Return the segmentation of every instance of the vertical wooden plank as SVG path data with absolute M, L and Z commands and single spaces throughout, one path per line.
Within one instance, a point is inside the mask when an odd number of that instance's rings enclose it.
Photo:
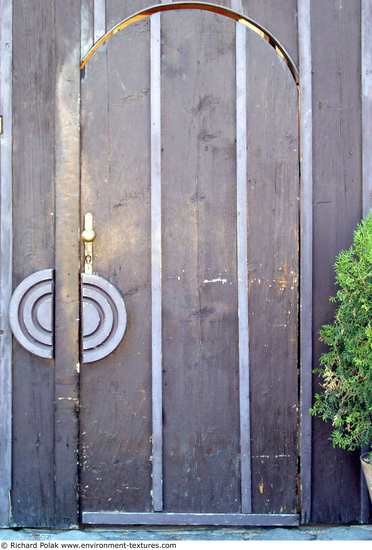
M 232 6 L 234 0 L 216 0 L 212 2 L 210 2 L 211 4 L 220 5 L 224 7 L 235 9 Z M 186 0 L 184 1 L 192 3 L 193 0 Z M 235 11 L 241 11 L 241 9 L 237 10 Z M 241 3 L 240 4 L 241 6 Z
M 160 3 L 160 0 L 156 2 L 152 0 L 131 0 L 131 2 L 124 2 L 121 0 L 106 0 L 106 6 L 107 28 L 108 29 L 112 28 L 122 20 L 127 17 L 139 11 L 155 4 Z
M 372 38 L 372 5 L 370 0 L 361 0 L 361 61 L 362 123 L 362 211 L 363 217 L 366 217 L 372 208 L 372 138 L 370 130 L 372 126 L 372 52 L 371 48 Z M 363 470 L 361 473 L 361 512 L 360 519 L 361 523 L 369 523 L 371 515 L 370 499 L 365 481 Z M 362 452 L 368 452 L 369 448 L 366 447 Z
M 237 128 L 236 132 L 237 166 L 237 233 L 238 289 L 239 341 L 239 387 L 240 421 L 241 461 L 241 479 L 242 513 L 250 513 L 252 508 L 251 497 L 251 450 L 249 384 L 249 334 L 248 311 L 248 265 L 247 232 L 247 121 L 246 113 L 247 109 L 247 62 L 246 39 L 246 28 L 240 24 L 236 24 L 236 77 L 237 91 L 236 108 Z
M 152 436 L 153 454 L 152 460 L 153 464 L 153 511 L 161 511 L 163 507 L 162 439 L 162 304 L 161 300 L 162 284 L 162 254 L 161 241 L 162 237 L 161 214 L 161 85 L 161 74 L 160 13 L 151 16 L 150 60 L 151 104 L 151 262 L 152 308 L 152 416 L 153 432 Z
M 351 245 L 353 233 L 362 216 L 361 101 L 360 76 L 360 2 L 348 2 L 344 0 L 335 0 L 325 3 L 318 0 L 312 0 L 311 7 L 313 109 L 314 254 L 313 297 L 313 339 L 314 367 L 318 365 L 319 355 L 328 349 L 318 340 L 318 332 L 322 325 L 333 320 L 334 307 L 329 302 L 329 296 L 335 294 L 333 263 L 340 250 Z M 312 513 L 311 521 L 317 523 L 350 523 L 360 521 L 360 470 L 358 454 L 335 449 L 329 440 L 331 426 L 314 417 L 313 423 Z M 313 382 L 313 393 L 320 391 L 316 375 Z
M 81 59 L 85 58 L 84 57 L 93 45 L 94 14 L 91 0 L 81 0 Z
M 78 469 L 78 418 L 79 336 L 79 236 L 80 156 L 79 121 L 80 71 L 79 65 L 80 55 L 81 5 L 75 0 L 58 0 L 55 4 L 56 48 L 57 77 L 56 82 L 56 162 L 55 171 L 56 193 L 56 222 L 55 291 L 55 512 L 56 516 L 55 525 L 61 528 L 78 525 L 77 493 Z
M 252 513 L 295 513 L 297 509 L 297 483 L 298 375 L 298 286 L 299 272 L 298 243 L 299 184 L 298 147 L 298 102 L 296 84 L 287 66 L 268 43 L 255 33 L 249 32 L 247 36 L 247 48 L 249 59 L 247 74 L 247 95 L 249 102 L 247 113 L 248 188 L 249 298 L 251 413 L 252 479 Z
M 247 230 L 247 121 L 246 113 L 247 109 L 247 65 L 246 28 L 238 24 L 236 28 L 236 112 L 237 190 L 237 251 L 238 273 L 238 306 L 239 328 L 239 400 L 240 410 L 241 498 L 242 502 L 241 507 L 242 513 L 250 513 L 252 509 L 251 449 L 249 371 L 249 327 L 248 304 L 248 263 Z M 242 13 L 242 0 L 232 0 L 230 9 Z
M 128 322 L 124 339 L 114 353 L 100 362 L 81 366 L 81 411 L 80 418 L 82 511 L 96 510 L 134 512 L 148 512 L 152 511 L 151 414 L 151 275 L 150 215 L 151 211 L 150 166 L 150 21 L 147 19 L 131 26 L 108 41 L 107 46 L 97 51 L 88 62 L 81 87 L 82 125 L 81 157 L 82 169 L 82 218 L 88 210 L 93 214 L 96 237 L 93 246 L 95 272 L 111 281 L 123 295 L 126 303 Z
M 367 216 L 372 207 L 372 138 L 370 130 L 372 126 L 372 52 L 371 48 L 372 38 L 372 3 L 368 0 L 362 0 L 361 5 L 361 58 L 362 96 L 362 166 L 363 188 L 363 217 Z
M 244 15 L 250 17 L 265 27 L 286 49 L 296 65 L 298 65 L 298 47 L 297 8 L 297 0 L 280 0 L 279 4 L 277 0 L 265 0 L 265 3 L 261 0 L 242 0 L 243 10 Z
M 54 137 L 54 76 L 55 72 L 54 51 L 54 2 L 37 0 L 25 3 L 17 0 L 14 4 L 13 19 L 13 33 L 17 38 L 13 46 L 13 219 L 18 221 L 14 223 L 13 246 L 13 283 L 15 287 L 27 276 L 36 271 L 54 266 Z M 23 526 L 52 526 L 54 522 L 54 373 L 53 361 L 41 359 L 30 354 L 14 341 L 13 352 L 13 456 L 12 511 L 15 524 Z
M 9 302 L 12 291 L 12 247 L 13 243 L 12 234 L 12 15 L 12 2 L 8 0 L 1 0 L 0 7 L 0 113 L 3 120 L 3 132 L 0 136 L 0 249 L 1 256 L 0 269 L 0 438 L 1 442 L 0 451 L 0 527 L 8 527 L 9 519 L 9 501 L 11 485 L 12 431 L 11 419 L 12 403 L 12 339 L 7 316 Z
M 313 190 L 312 167 L 313 158 L 312 149 L 312 68 L 311 45 L 311 19 L 310 0 L 298 0 L 299 65 L 301 106 L 300 113 L 300 131 L 301 189 L 301 209 L 300 230 L 301 240 L 300 279 L 301 283 L 300 306 L 300 365 L 301 371 L 300 386 L 300 464 L 301 486 L 301 515 L 302 523 L 309 523 L 311 515 L 311 437 L 312 424 L 309 412 L 312 402 L 312 334 L 313 246 Z
M 94 0 L 94 42 L 95 42 L 106 33 L 106 0 Z
M 235 23 L 213 13 L 182 10 L 162 15 L 162 163 L 163 277 L 163 415 L 164 510 L 171 512 L 205 512 L 238 513 L 241 505 L 240 486 L 239 396 L 237 255 L 236 246 L 236 120 Z

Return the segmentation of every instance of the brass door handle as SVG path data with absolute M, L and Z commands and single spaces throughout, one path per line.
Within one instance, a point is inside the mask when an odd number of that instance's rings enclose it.
M 81 276 L 82 314 L 82 363 L 91 363 L 109 355 L 120 343 L 126 330 L 127 316 L 124 299 L 118 289 L 108 281 L 93 272 L 93 242 L 96 236 L 93 227 L 93 216 L 88 212 L 85 216 L 85 226 L 81 236 L 84 243 L 84 272 Z

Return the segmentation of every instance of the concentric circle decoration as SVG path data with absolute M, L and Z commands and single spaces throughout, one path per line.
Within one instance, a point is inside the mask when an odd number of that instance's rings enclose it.
M 127 322 L 127 315 L 124 300 L 117 288 L 108 281 L 102 277 L 95 275 L 84 273 L 82 275 L 82 330 L 83 334 L 82 343 L 82 363 L 89 363 L 97 361 L 107 356 L 114 351 L 121 341 L 125 333 Z
M 22 281 L 15 290 L 10 301 L 9 312 L 9 316 L 10 326 L 14 336 L 23 347 L 35 355 L 45 358 L 53 358 L 53 303 L 54 281 L 54 269 L 46 269 L 34 273 Z

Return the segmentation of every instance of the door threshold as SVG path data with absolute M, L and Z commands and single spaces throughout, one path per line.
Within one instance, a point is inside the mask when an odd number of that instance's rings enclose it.
M 101 512 L 86 511 L 82 513 L 82 523 L 93 525 L 153 525 L 204 526 L 293 526 L 299 526 L 299 514 L 231 514 L 197 513 L 171 513 L 157 512 L 153 513 L 121 512 Z

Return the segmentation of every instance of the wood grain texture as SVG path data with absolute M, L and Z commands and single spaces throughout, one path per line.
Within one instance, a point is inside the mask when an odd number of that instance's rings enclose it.
M 50 76 L 54 74 L 54 1 L 32 1 L 27 3 L 14 1 L 14 34 L 17 38 L 14 44 L 13 71 L 13 191 L 14 234 L 14 288 L 27 276 L 38 269 L 54 267 L 54 113 L 54 83 Z M 54 525 L 54 453 L 53 449 L 54 427 L 54 381 L 53 362 L 34 357 L 14 342 L 13 382 L 13 458 L 12 509 L 15 525 L 35 527 Z
M 122 0 L 106 0 L 107 29 L 111 28 L 127 17 L 143 9 L 162 3 L 171 3 L 172 0 L 134 0 L 130 2 L 122 2 Z M 221 5 L 225 7 L 231 8 L 231 4 L 230 0 L 215 0 L 210 3 Z
M 213 0 L 212 4 L 220 5 L 227 8 L 240 12 L 258 22 L 270 31 L 286 49 L 296 64 L 298 63 L 297 20 L 297 0 L 282 0 L 279 8 L 276 0 L 271 0 L 263 2 L 259 0 Z M 113 27 L 123 19 L 141 10 L 159 3 L 164 3 L 164 1 L 153 2 L 150 0 L 134 0 L 130 3 L 119 0 L 106 0 L 107 29 Z
M 240 463 L 237 276 L 236 203 L 236 122 L 235 23 L 216 14 L 184 10 L 162 15 L 162 97 L 163 353 L 164 511 L 238 513 L 240 509 Z M 250 133 L 248 148 L 252 178 L 263 179 L 263 198 L 251 193 L 249 201 L 252 261 L 257 261 L 264 222 L 271 228 L 263 230 L 271 254 L 278 254 L 279 259 L 265 264 L 268 278 L 276 276 L 281 289 L 273 293 L 273 300 L 285 297 L 283 304 L 276 303 L 277 314 L 269 315 L 266 299 L 253 291 L 254 305 L 266 314 L 250 318 L 257 334 L 265 327 L 269 333 L 271 317 L 285 317 L 289 329 L 275 329 L 275 353 L 282 346 L 281 370 L 275 374 L 274 349 L 268 354 L 260 348 L 255 357 L 256 369 L 271 352 L 271 365 L 265 367 L 267 378 L 283 384 L 283 394 L 275 402 L 275 412 L 286 417 L 280 423 L 285 435 L 270 439 L 275 474 L 284 471 L 276 502 L 273 488 L 263 499 L 273 501 L 272 505 L 256 503 L 270 513 L 296 510 L 297 364 L 297 332 L 298 227 L 297 89 L 288 67 L 262 38 L 250 32 L 247 85 L 250 108 L 247 122 Z M 115 272 L 117 286 L 122 287 L 121 276 L 117 274 L 120 257 L 116 244 L 123 219 L 111 225 L 112 209 L 124 205 L 116 197 L 124 173 L 138 173 L 140 166 L 147 179 L 142 130 L 149 113 L 145 110 L 147 90 L 144 78 L 148 65 L 136 65 L 136 77 L 117 52 L 126 51 L 129 59 L 145 59 L 137 29 L 133 27 L 109 43 L 107 51 L 97 52 L 87 66 L 83 87 L 82 190 L 83 212 L 97 208 L 95 229 L 103 231 L 101 243 L 95 241 L 95 255 L 102 261 L 100 274 L 108 277 Z M 123 396 L 122 382 L 114 366 L 101 375 L 103 364 L 94 369 L 83 367 L 82 382 L 83 487 L 83 510 L 149 509 L 145 441 L 136 441 L 137 461 L 130 456 L 131 427 L 123 419 L 137 409 L 134 401 L 113 407 L 109 381 L 115 378 L 117 391 Z M 126 373 L 128 390 L 147 378 L 149 365 L 139 372 L 137 356 Z M 112 419 L 124 415 L 112 438 L 116 445 L 127 444 L 113 452 L 106 436 L 111 432 L 102 416 L 102 410 Z M 142 245 L 137 241 L 136 254 L 140 267 L 148 255 L 149 227 L 145 221 Z M 115 455 L 117 463 L 128 450 L 128 458 L 119 472 L 112 466 L 107 477 L 107 463 Z M 144 117 L 140 132 L 125 134 L 135 115 Z M 261 418 L 259 381 L 253 376 L 256 386 L 255 421 Z M 263 466 L 257 463 L 255 475 L 263 475 L 269 486 L 274 480 Z M 123 350 L 135 346 L 134 333 L 126 335 Z M 126 488 L 127 501 L 111 487 L 108 478 L 118 487 Z M 141 485 L 143 500 L 127 485 L 135 479 L 135 491 Z M 271 202 L 276 205 L 275 223 L 270 226 Z M 135 263 L 134 250 L 128 248 L 127 263 Z M 134 476 L 133 464 L 142 465 L 142 475 Z M 261 76 L 262 61 L 268 65 L 267 75 Z M 144 21 L 138 28 L 139 33 L 149 32 Z M 272 230 L 276 236 L 274 249 L 269 237 Z M 129 199 L 126 215 L 134 215 Z M 256 451 L 266 439 L 262 431 Z M 98 73 L 100 94 L 94 93 Z M 147 398 L 151 395 L 148 385 L 143 387 Z M 104 485 L 101 471 L 106 463 Z M 268 419 L 265 430 L 274 428 Z M 257 79 L 263 80 L 263 87 L 257 87 Z M 148 188 L 143 198 L 149 204 Z M 281 265 L 284 273 L 273 273 Z M 128 163 L 124 172 L 122 155 Z M 289 199 L 289 213 L 283 208 Z M 94 130 L 98 126 L 104 130 L 97 134 Z
M 164 513 L 136 514 L 134 513 L 124 514 L 120 512 L 87 512 L 83 514 L 83 522 L 88 524 L 125 525 L 149 525 L 200 526 L 242 526 L 240 527 L 255 526 L 267 527 L 282 526 L 293 527 L 299 524 L 299 515 L 261 514 L 221 514 L 213 513 L 209 514 L 175 513 Z
M 238 512 L 240 507 L 239 452 L 239 395 L 237 343 L 238 335 L 237 301 L 236 229 L 235 70 L 235 24 L 216 14 L 183 11 L 162 15 L 162 142 L 163 156 L 162 179 L 163 201 L 163 343 L 164 473 L 164 511 L 223 512 Z
M 253 513 L 293 513 L 297 511 L 297 433 L 298 411 L 298 334 L 297 321 L 298 317 L 299 239 L 298 215 L 299 211 L 298 120 L 297 89 L 293 78 L 287 67 L 270 46 L 251 31 L 247 36 L 248 67 L 247 76 L 247 95 L 249 102 L 247 111 L 248 191 L 248 261 L 249 285 L 250 362 L 252 477 L 252 491 Z
M 363 163 L 363 216 L 367 216 L 372 207 L 372 146 L 370 129 L 372 125 L 372 55 L 370 46 L 372 39 L 372 4 L 367 0 L 362 0 L 361 5 L 361 66 L 362 88 L 362 139 L 363 155 L 362 159 Z
M 162 394 L 162 223 L 161 148 L 161 13 L 156 13 L 150 19 L 150 69 L 151 139 L 151 260 L 151 289 L 152 303 L 151 307 L 152 371 L 152 488 L 153 510 L 158 512 L 163 510 L 163 433 Z
M 164 370 L 167 508 L 239 513 L 239 428 L 238 391 L 235 192 L 227 193 L 222 181 L 234 182 L 234 34 L 212 14 L 193 12 L 189 24 L 187 12 L 167 14 L 163 38 L 165 91 L 164 171 L 165 267 L 163 276 L 166 326 L 163 333 L 166 344 Z M 12 511 L 16 526 L 67 526 L 77 523 L 77 391 L 78 331 L 79 181 L 78 109 L 80 34 L 82 28 L 82 52 L 94 41 L 92 1 L 14 0 L 13 125 L 14 219 L 23 221 L 14 225 L 14 287 L 31 272 L 55 265 L 54 223 L 57 216 L 57 320 L 55 388 L 53 362 L 34 357 L 13 343 L 13 438 Z M 148 20 L 110 40 L 88 63 L 83 84 L 83 214 L 92 209 L 96 220 L 95 271 L 111 280 L 126 297 L 129 327 L 123 343 L 107 362 L 83 367 L 81 392 L 82 402 L 82 510 L 151 512 L 151 344 L 149 76 Z M 287 123 L 294 128 L 294 113 L 288 110 L 291 86 L 279 78 L 282 61 L 256 37 L 249 41 L 247 94 L 253 106 L 248 116 L 250 171 L 249 225 L 252 375 L 253 512 L 289 512 L 295 509 L 296 435 L 294 429 L 297 414 L 295 324 L 288 323 L 285 310 L 295 317 L 296 267 L 295 233 L 280 239 L 286 230 L 279 219 L 297 228 L 294 210 L 283 211 L 296 200 L 292 187 L 282 187 L 282 181 L 294 182 L 294 159 L 288 153 L 295 145 L 295 132 L 280 134 Z M 362 130 L 365 138 L 364 153 L 368 155 L 368 81 L 360 85 L 361 2 L 312 0 L 312 29 L 314 133 L 314 367 L 323 349 L 317 338 L 320 325 L 332 320 L 333 310 L 327 298 L 335 292 L 333 265 L 337 252 L 351 244 L 352 233 L 369 204 L 368 159 L 364 156 L 364 208 L 362 192 Z M 314 420 L 311 522 L 358 522 L 361 517 L 358 455 L 334 450 L 328 440 L 329 426 Z M 297 63 L 297 1 L 243 0 L 244 13 L 266 27 L 281 42 Z M 154 2 L 147 0 L 106 0 L 106 28 Z M 268 220 L 257 215 L 270 208 L 273 214 Z M 218 481 L 207 479 L 209 463 Z M 0 496 L 5 515 L 7 487 Z M 204 68 L 192 66 L 196 59 L 206 62 Z M 267 182 L 277 182 L 273 196 Z M 265 61 L 271 66 L 268 73 L 261 71 Z M 216 3 L 232 8 L 228 0 Z M 278 285 L 264 286 L 269 278 Z M 364 36 L 369 36 L 364 16 Z M 285 168 L 278 157 L 289 160 Z M 361 122 L 361 93 L 364 111 Z
M 361 171 L 361 103 L 360 74 L 360 2 L 333 1 L 326 4 L 317 0 L 312 2 L 312 30 L 313 80 L 314 228 L 314 312 L 313 323 L 314 345 L 314 367 L 318 365 L 319 354 L 327 349 L 318 341 L 318 332 L 322 325 L 332 321 L 334 308 L 329 302 L 329 296 L 335 294 L 333 265 L 338 251 L 351 245 L 353 233 L 362 216 Z M 326 523 L 350 523 L 359 521 L 360 494 L 358 453 L 345 452 L 334 448 L 328 439 L 331 427 L 318 419 L 313 420 L 313 464 L 312 480 L 313 488 L 312 521 Z M 314 393 L 319 390 L 318 377 L 314 376 Z
M 372 125 L 372 53 L 370 45 L 372 40 L 372 3 L 368 0 L 361 0 L 361 81 L 362 103 L 361 109 L 362 113 L 362 215 L 366 218 L 372 207 L 372 139 L 370 129 Z M 372 508 L 363 471 L 361 471 L 361 508 L 360 521 L 363 523 L 369 523 L 372 518 Z M 366 447 L 361 449 L 361 454 L 370 450 Z
M 121 292 L 126 302 L 128 324 L 124 340 L 111 356 L 96 364 L 82 366 L 81 379 L 81 426 L 82 448 L 81 481 L 83 510 L 96 510 L 151 511 L 151 299 L 150 244 L 150 104 L 149 19 L 132 26 L 124 33 L 120 33 L 107 45 L 107 50 L 98 51 L 88 63 L 82 87 L 82 216 L 88 211 L 92 212 L 97 236 L 94 242 L 94 271 L 110 280 Z
M 0 461 L 1 465 L 0 474 L 0 526 L 8 527 L 10 519 L 10 503 L 12 448 L 12 337 L 7 315 L 9 303 L 12 292 L 12 260 L 13 246 L 12 223 L 12 41 L 12 4 L 11 0 L 1 2 L 0 12 L 0 106 L 3 125 L 2 133 L 0 137 L 0 248 L 1 252 L 0 271 L 0 410 Z
M 258 23 L 262 24 L 286 49 L 296 65 L 298 66 L 298 43 L 297 20 L 297 0 L 271 0 L 242 0 L 244 15 L 249 16 Z
M 70 0 L 66 2 L 58 1 L 55 5 L 56 44 L 56 95 L 55 118 L 56 129 L 55 146 L 56 219 L 55 290 L 55 439 L 54 451 L 55 457 L 55 526 L 60 528 L 78 525 L 78 419 L 77 415 L 78 411 L 79 313 L 79 281 L 80 249 L 79 244 L 80 142 L 79 138 L 80 52 L 81 10 L 80 2 Z
M 81 8 L 81 58 L 83 58 L 87 53 L 93 45 L 94 35 L 94 15 L 93 8 L 91 0 L 80 0 Z
M 161 2 L 154 2 L 150 0 L 133 0 L 130 2 L 122 2 L 122 0 L 106 0 L 106 10 L 107 30 L 113 27 L 125 18 L 141 10 Z
M 249 333 L 248 267 L 248 256 L 247 235 L 248 229 L 247 218 L 248 214 L 247 205 L 247 69 L 247 51 L 246 28 L 242 25 L 236 25 L 236 164 L 237 194 L 237 267 L 238 289 L 238 309 L 239 385 L 240 444 L 241 496 L 242 502 L 241 507 L 242 513 L 250 513 L 252 509 L 251 486 L 251 451 L 249 370 L 250 372 Z
M 106 0 L 94 0 L 93 3 L 94 7 L 93 10 L 94 14 L 93 18 L 94 34 L 94 42 L 95 42 L 106 33 Z
M 227 8 L 234 9 L 232 6 L 232 1 L 230 0 L 216 0 L 212 2 L 210 2 L 211 4 L 220 5 Z M 192 2 L 192 0 L 186 0 L 187 3 L 189 1 Z
M 311 0 L 300 0 L 298 4 L 299 60 L 301 107 L 299 115 L 300 123 L 301 194 L 300 223 L 300 279 L 301 283 L 300 302 L 300 338 L 299 343 L 300 365 L 300 465 L 301 487 L 301 521 L 305 524 L 309 522 L 311 517 L 311 475 L 312 455 L 311 451 L 312 435 L 312 420 L 309 412 L 312 402 L 313 339 L 312 330 L 313 297 L 313 155 L 312 90 L 311 16 Z

